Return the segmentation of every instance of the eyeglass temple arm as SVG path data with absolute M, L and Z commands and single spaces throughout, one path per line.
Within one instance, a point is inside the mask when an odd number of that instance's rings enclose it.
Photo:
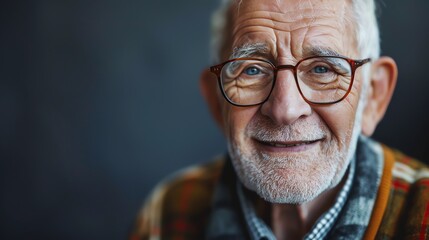
M 371 58 L 366 58 L 368 59 L 359 60 L 355 60 L 354 63 L 356 68 L 361 66 L 371 61 Z

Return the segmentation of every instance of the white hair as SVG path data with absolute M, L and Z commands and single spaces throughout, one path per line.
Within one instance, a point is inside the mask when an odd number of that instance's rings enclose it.
M 232 3 L 232 0 L 221 0 L 221 3 L 218 9 L 212 14 L 211 25 L 211 32 L 210 53 L 211 59 L 213 63 L 217 63 L 220 61 L 221 57 L 220 57 L 222 49 L 225 43 L 226 37 L 225 35 L 226 31 L 226 26 L 228 18 L 229 18 L 228 11 Z
M 376 14 L 376 5 L 374 0 L 353 0 L 354 26 L 355 24 L 355 37 L 357 41 L 357 46 L 360 54 L 360 58 L 372 58 L 373 60 L 377 59 L 380 55 L 380 40 L 379 31 Z
M 355 36 L 360 58 L 368 58 L 377 59 L 380 54 L 380 42 L 379 31 L 377 22 L 375 0 L 352 0 L 353 21 L 355 28 Z M 218 9 L 213 13 L 212 18 L 211 55 L 211 60 L 215 63 L 220 62 L 222 50 L 225 46 L 227 38 L 226 34 L 228 21 L 230 17 L 228 13 L 234 0 L 221 0 L 221 3 Z M 240 3 L 244 0 L 236 0 Z

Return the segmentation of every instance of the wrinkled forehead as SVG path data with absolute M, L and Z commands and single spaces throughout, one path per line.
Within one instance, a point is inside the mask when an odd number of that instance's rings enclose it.
M 282 13 L 289 15 L 288 18 L 291 21 L 296 20 L 300 18 L 299 16 L 294 16 L 290 14 L 296 11 L 304 10 L 305 16 L 307 17 L 316 16 L 319 10 L 328 10 L 335 14 L 340 14 L 347 6 L 351 6 L 351 2 L 347 0 L 235 0 L 232 5 L 236 10 L 236 14 L 244 14 L 249 12 L 258 11 L 264 11 Z
M 351 1 L 346 0 L 247 0 L 236 0 L 232 5 L 230 9 L 231 24 L 229 31 L 229 51 L 244 44 L 255 39 L 258 34 L 265 34 L 266 38 L 273 38 L 274 32 L 276 32 L 277 37 L 270 42 L 287 41 L 303 42 L 307 43 L 309 39 L 315 39 L 317 38 L 328 41 L 337 48 L 342 48 L 347 49 L 351 47 L 354 51 L 356 46 L 353 22 Z M 302 38 L 297 41 L 290 36 L 293 34 Z M 301 46 L 301 50 L 306 48 Z M 289 34 L 290 40 L 286 35 Z M 277 36 L 286 36 L 282 38 Z M 277 46 L 269 46 L 274 48 Z

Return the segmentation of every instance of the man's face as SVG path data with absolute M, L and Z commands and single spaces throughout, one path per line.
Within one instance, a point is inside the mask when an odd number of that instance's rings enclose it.
M 261 105 L 250 107 L 235 107 L 222 100 L 223 125 L 234 167 L 239 177 L 246 187 L 257 192 L 260 196 L 271 202 L 284 203 L 302 203 L 313 199 L 322 192 L 337 185 L 342 178 L 350 161 L 349 152 L 354 149 L 356 137 L 360 130 L 357 126 L 357 109 L 363 81 L 359 69 L 356 73 L 353 87 L 347 98 L 338 103 L 325 106 L 311 106 L 305 102 L 298 91 L 292 71 L 278 71 L 276 84 L 268 100 Z M 315 55 L 336 53 L 354 59 L 359 58 L 356 49 L 354 39 L 351 8 L 347 1 L 338 0 L 318 1 L 305 1 L 247 0 L 232 6 L 232 32 L 230 41 L 231 49 L 235 49 L 232 55 L 239 57 L 242 51 L 249 56 L 266 59 L 277 65 L 294 64 L 303 58 Z M 246 52 L 242 49 L 251 46 L 264 46 Z

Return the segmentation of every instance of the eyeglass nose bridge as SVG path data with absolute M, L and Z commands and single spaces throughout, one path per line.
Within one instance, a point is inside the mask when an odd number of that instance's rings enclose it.
M 299 94 L 304 101 L 308 102 L 308 101 L 304 96 L 302 91 L 299 85 L 297 78 L 297 65 L 292 65 L 288 64 L 290 65 L 282 65 L 274 66 L 274 79 L 272 88 L 266 100 L 268 100 L 272 93 L 276 85 L 278 72 L 284 70 L 291 70 L 297 90 L 298 90 Z
M 286 70 L 291 70 L 293 74 L 294 78 L 296 78 L 296 66 L 292 65 L 279 65 L 274 67 L 275 78 L 277 78 L 277 75 L 279 71 Z
M 295 75 L 296 67 L 297 66 L 291 65 L 277 65 L 279 66 L 275 66 L 275 71 L 277 72 L 281 70 L 285 70 L 289 69 L 292 70 L 292 71 Z
M 277 65 L 279 66 L 274 66 L 274 85 L 277 80 L 277 76 L 279 71 L 286 70 L 291 70 L 292 74 L 296 83 L 297 85 L 298 83 L 296 81 L 297 81 L 296 68 L 296 66 L 292 65 Z M 301 94 L 301 92 L 299 86 L 297 86 L 297 87 Z

